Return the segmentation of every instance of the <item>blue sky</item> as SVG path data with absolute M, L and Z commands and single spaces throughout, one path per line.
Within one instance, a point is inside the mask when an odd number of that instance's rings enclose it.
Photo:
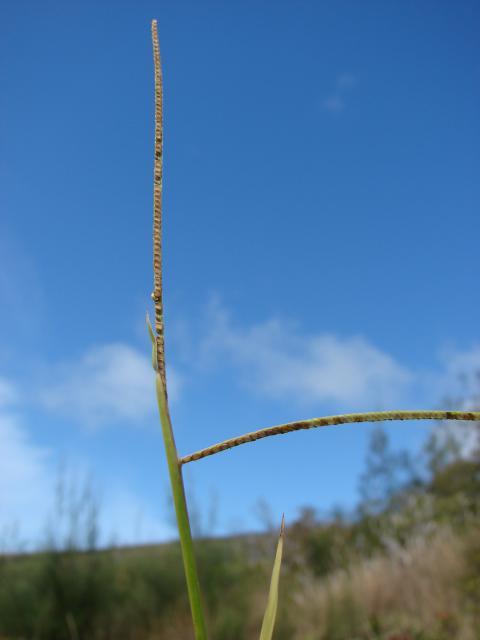
M 88 2 L 4 3 L 0 12 L 0 182 L 0 459 L 0 530 L 5 541 L 17 522 L 16 538 L 30 544 L 42 537 L 60 466 L 74 479 L 89 477 L 99 496 L 103 536 L 127 542 L 163 539 L 173 536 L 166 471 L 156 413 L 144 317 L 151 290 L 151 232 L 153 139 L 153 77 L 149 20 L 158 18 L 164 74 L 165 110 L 164 237 L 166 330 L 173 417 L 179 452 L 184 454 L 230 436 L 285 421 L 336 412 L 398 408 L 437 408 L 453 390 L 457 373 L 480 367 L 478 280 L 480 101 L 479 3 L 465 2 Z M 321 430 L 262 441 L 186 467 L 186 480 L 205 525 L 208 510 L 217 510 L 216 534 L 261 527 L 256 504 L 264 498 L 275 518 L 293 519 L 303 504 L 327 511 L 334 505 L 354 506 L 370 428 L 365 425 Z M 415 450 L 422 444 L 428 425 L 402 423 L 387 427 L 395 444 Z

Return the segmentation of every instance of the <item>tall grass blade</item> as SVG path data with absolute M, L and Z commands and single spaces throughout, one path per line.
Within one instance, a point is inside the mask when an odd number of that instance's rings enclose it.
M 272 574 L 267 605 L 263 620 L 260 636 L 260 640 L 271 640 L 273 633 L 277 610 L 279 581 L 283 549 L 284 534 L 285 530 L 284 516 L 282 516 L 282 520 L 279 538 Z

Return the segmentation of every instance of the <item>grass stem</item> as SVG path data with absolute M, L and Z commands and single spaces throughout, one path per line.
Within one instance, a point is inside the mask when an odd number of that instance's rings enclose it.
M 275 435 L 280 435 L 295 431 L 342 424 L 369 422 L 413 420 L 443 420 L 466 421 L 480 421 L 480 412 L 452 411 L 418 410 L 420 411 L 397 411 L 356 413 L 321 417 L 293 422 L 265 428 L 223 441 L 186 456 L 180 458 L 180 464 L 186 464 L 244 444 Z
M 196 640 L 207 640 L 206 628 L 201 599 L 201 595 L 194 550 L 193 542 L 186 501 L 181 467 L 177 454 L 167 400 L 162 379 L 157 371 L 156 376 L 156 390 L 164 443 L 168 466 L 179 535 L 188 592 Z

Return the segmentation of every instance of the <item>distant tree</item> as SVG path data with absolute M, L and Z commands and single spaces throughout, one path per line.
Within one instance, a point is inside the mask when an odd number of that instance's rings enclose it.
M 383 428 L 377 428 L 372 431 L 365 463 L 365 469 L 359 480 L 360 503 L 359 508 L 360 512 L 366 514 L 374 514 L 382 512 L 392 505 L 392 500 L 404 489 L 418 483 L 418 478 L 412 458 L 407 450 L 392 451 L 387 434 Z
M 439 422 L 434 427 L 424 446 L 425 467 L 432 478 L 454 463 L 459 460 L 468 460 L 480 462 L 480 422 Z M 459 409 L 471 411 L 480 411 L 480 369 L 469 373 L 458 374 L 456 391 L 444 401 L 443 405 L 454 409 Z

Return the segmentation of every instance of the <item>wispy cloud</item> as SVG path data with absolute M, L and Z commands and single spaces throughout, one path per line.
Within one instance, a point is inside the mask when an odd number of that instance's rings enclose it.
M 399 360 L 373 343 L 364 336 L 345 336 L 324 332 L 304 333 L 293 322 L 277 317 L 246 326 L 236 322 L 218 298 L 214 297 L 209 303 L 203 336 L 199 341 L 199 353 L 194 358 L 205 372 L 226 366 L 230 367 L 232 376 L 253 393 L 271 399 L 283 399 L 320 410 L 380 410 L 408 408 L 444 408 L 472 410 L 480 408 L 480 343 L 463 350 L 442 349 L 433 355 L 437 364 L 428 368 L 415 367 Z
M 60 483 L 67 494 L 64 515 L 77 503 L 67 501 L 72 499 L 72 486 L 81 491 L 91 485 L 84 480 L 90 476 L 87 469 L 91 466 L 84 461 L 78 460 L 66 467 L 66 474 L 59 473 L 59 453 L 35 443 L 29 433 L 27 417 L 22 415 L 21 394 L 17 392 L 13 383 L 6 378 L 1 377 L 1 390 L 8 389 L 8 403 L 0 404 L 0 552 L 33 549 L 44 543 L 47 538 L 48 523 L 54 521 L 55 539 L 60 541 L 72 523 L 59 521 L 60 515 L 55 507 L 57 488 Z M 99 541 L 100 545 L 152 542 L 173 538 L 173 531 L 157 508 L 144 498 L 121 483 L 97 487 L 102 498 L 99 504 L 98 515 Z
M 469 349 L 462 350 L 449 348 L 441 351 L 442 372 L 438 378 L 438 388 L 447 405 L 454 409 L 473 411 L 480 411 L 480 344 L 476 344 Z M 463 456 L 468 457 L 480 450 L 480 423 L 458 422 L 453 424 L 449 422 L 443 424 L 440 428 L 438 434 L 447 437 L 453 437 L 456 441 Z
M 13 383 L 5 377 L 0 377 L 0 409 L 7 407 L 15 403 L 18 398 L 18 393 Z
M 358 78 L 350 73 L 342 73 L 337 77 L 336 81 L 336 85 L 337 89 L 342 91 L 350 89 L 356 86 L 358 82 Z
M 327 110 L 333 112 L 338 112 L 344 109 L 345 103 L 342 97 L 338 95 L 332 95 L 322 101 L 323 107 Z
M 322 100 L 322 105 L 325 110 L 332 112 L 341 112 L 346 106 L 346 101 L 348 93 L 358 84 L 358 78 L 350 73 L 342 73 L 337 76 L 333 89 L 329 95 Z
M 0 411 L 0 458 L 1 462 L 0 485 L 0 549 L 6 550 L 30 542 L 33 536 L 37 535 L 44 524 L 53 488 L 53 484 L 49 466 L 51 452 L 45 448 L 39 447 L 32 442 L 17 412 L 13 407 L 2 407 Z
M 446 398 L 450 398 L 454 402 L 463 402 L 463 407 L 466 410 L 474 409 L 480 406 L 480 344 L 475 344 L 471 348 L 462 350 L 451 348 L 446 348 L 441 351 L 440 358 L 444 373 L 441 382 L 441 391 Z M 468 400 L 459 401 L 459 398 L 468 398 Z
M 0 329 L 4 335 L 20 336 L 22 340 L 29 340 L 42 328 L 44 313 L 44 293 L 38 270 L 29 251 L 23 245 L 20 239 L 16 238 L 2 220 L 0 226 L 0 254 L 1 258 L 0 281 L 0 307 L 3 311 L 0 315 Z
M 210 332 L 201 345 L 201 361 L 208 364 L 214 362 L 216 357 L 228 357 L 240 373 L 243 383 L 255 392 L 271 398 L 282 398 L 295 401 L 305 405 L 316 404 L 338 405 L 347 408 L 384 408 L 402 401 L 407 397 L 414 375 L 404 366 L 362 337 L 342 337 L 325 333 L 306 335 L 299 332 L 291 325 L 277 318 L 245 328 L 235 326 L 228 314 L 217 302 L 211 307 L 209 322 Z
M 66 415 L 71 419 L 89 426 L 95 426 L 124 421 L 136 424 L 155 413 L 154 379 L 148 356 L 143 352 L 123 343 L 115 343 L 92 348 L 85 353 L 78 361 L 73 361 L 52 367 L 50 371 L 51 383 L 45 385 L 40 394 L 40 401 L 46 409 Z M 173 401 L 178 397 L 180 378 L 174 370 L 168 369 L 169 394 Z
M 161 541 L 174 538 L 176 534 L 173 527 L 169 525 L 158 511 L 156 512 L 150 503 L 127 488 L 117 487 L 105 494 L 100 508 L 99 521 L 99 527 L 102 533 L 101 540 L 103 544 L 143 544 Z

